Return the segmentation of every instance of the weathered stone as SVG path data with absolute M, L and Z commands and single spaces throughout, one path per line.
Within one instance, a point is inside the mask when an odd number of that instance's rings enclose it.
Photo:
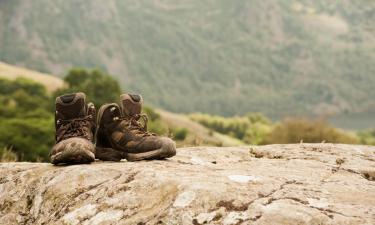
M 375 147 L 364 146 L 322 144 L 298 144 L 296 145 L 278 145 L 222 148 L 202 147 L 178 149 L 177 156 L 168 160 L 158 161 L 124 162 L 97 162 L 90 165 L 57 166 L 41 163 L 0 163 L 0 224 L 375 224 Z

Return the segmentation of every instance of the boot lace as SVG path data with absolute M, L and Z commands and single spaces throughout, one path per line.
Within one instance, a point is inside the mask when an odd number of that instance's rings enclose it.
M 58 129 L 58 133 L 56 138 L 56 142 L 60 142 L 62 140 L 74 137 L 83 137 L 89 140 L 92 140 L 92 135 L 90 135 L 90 131 L 92 116 L 90 115 L 85 117 L 68 120 L 63 120 L 61 119 L 57 121 L 57 124 L 61 126 Z
M 148 117 L 146 114 L 136 114 L 131 117 L 125 117 L 115 118 L 115 120 L 125 121 L 126 127 L 127 129 L 132 130 L 137 134 L 139 135 L 146 136 L 154 136 L 155 134 L 150 132 L 149 133 L 147 129 Z M 142 119 L 142 123 L 141 121 Z

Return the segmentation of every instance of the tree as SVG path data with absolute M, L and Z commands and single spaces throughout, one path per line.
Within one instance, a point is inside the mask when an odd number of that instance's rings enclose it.
M 22 78 L 13 80 L 0 79 L 0 156 L 1 160 L 10 160 L 10 156 L 14 155 L 13 158 L 23 161 L 48 161 L 48 152 L 54 141 L 53 132 L 53 110 L 50 110 L 52 102 L 45 89 L 42 85 L 30 80 Z
M 88 98 L 89 101 L 93 101 L 96 106 L 111 102 L 117 102 L 121 91 L 118 81 L 108 74 L 102 71 L 98 70 L 90 70 L 80 69 L 76 68 L 69 71 L 67 75 L 64 79 L 68 86 L 58 90 L 53 95 L 58 96 L 67 93 L 80 92 L 84 92 Z

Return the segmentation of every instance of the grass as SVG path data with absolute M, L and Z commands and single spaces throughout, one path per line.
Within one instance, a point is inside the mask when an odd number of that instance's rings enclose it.
M 183 146 L 204 145 L 227 146 L 237 146 L 244 145 L 243 141 L 213 131 L 196 122 L 191 120 L 188 116 L 182 114 L 178 114 L 158 109 L 157 112 L 161 115 L 161 119 L 163 123 L 165 123 L 168 127 L 185 128 L 188 130 L 187 136 L 183 142 L 178 143 L 178 145 Z
M 161 116 L 162 123 L 166 125 L 170 129 L 178 129 L 185 128 L 187 131 L 186 137 L 182 140 L 177 140 L 178 145 L 181 146 L 211 145 L 218 146 L 234 146 L 245 145 L 242 141 L 213 131 L 205 127 L 197 122 L 193 121 L 186 115 L 173 113 L 159 109 L 157 111 Z M 0 77 L 2 77 L 10 79 L 14 79 L 18 77 L 21 77 L 30 79 L 40 83 L 46 87 L 49 93 L 51 93 L 55 90 L 63 86 L 64 84 L 63 80 L 60 79 L 48 74 L 45 74 L 35 71 L 10 65 L 2 62 L 0 62 Z
M 375 28 L 375 1 L 334 1 L 320 0 L 298 1 L 294 0 L 276 1 L 254 1 L 232 0 L 201 1 L 197 0 L 183 1 L 162 0 L 150 1 L 114 0 L 79 3 L 60 0 L 41 0 L 37 1 L 0 1 L 1 28 L 0 37 L 0 60 L 57 75 L 66 74 L 68 67 L 99 68 L 115 76 L 126 90 L 141 93 L 153 106 L 180 113 L 201 112 L 225 116 L 243 115 L 249 112 L 261 112 L 275 120 L 287 116 L 315 116 L 340 115 L 345 117 L 343 122 L 338 121 L 337 126 L 351 120 L 345 115 L 355 113 L 373 113 L 375 57 Z
M 13 152 L 11 148 L 5 148 L 1 151 L 0 152 L 0 162 L 14 162 L 18 161 L 18 159 L 17 155 Z
M 22 77 L 30 79 L 40 83 L 44 85 L 49 93 L 51 93 L 64 85 L 64 82 L 60 79 L 51 75 L 42 73 L 27 69 L 10 65 L 6 63 L 2 62 L 0 62 L 0 77 L 6 78 L 9 79 L 15 79 L 18 77 Z

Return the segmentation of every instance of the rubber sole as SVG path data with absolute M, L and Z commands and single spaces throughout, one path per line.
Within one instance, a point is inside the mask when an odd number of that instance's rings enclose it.
M 94 161 L 95 161 L 95 154 L 92 152 L 84 149 L 78 148 L 71 148 L 73 149 L 68 149 L 61 152 L 55 153 L 55 154 L 51 156 L 51 163 L 55 165 L 62 164 L 88 164 Z
M 172 157 L 176 155 L 176 149 L 175 145 L 163 145 L 162 148 L 141 153 L 127 153 L 125 159 L 128 161 L 135 161 L 146 160 L 159 159 L 163 159 Z
M 96 147 L 96 150 L 95 157 L 100 160 L 105 161 L 120 161 L 121 159 L 125 159 L 125 154 L 123 151 L 112 149 L 114 148 Z
M 163 145 L 158 149 L 140 153 L 126 153 L 122 150 L 118 150 L 116 149 L 98 146 L 96 148 L 96 158 L 106 161 L 120 161 L 121 159 L 125 159 L 128 161 L 138 161 L 142 160 L 161 159 L 172 157 L 176 154 L 176 147 L 174 142 L 170 142 Z M 97 115 L 97 129 L 95 134 L 96 140 L 97 145 L 98 135 L 100 135 L 100 121 L 105 110 L 109 107 L 114 106 L 119 106 L 114 103 L 110 103 L 102 106 L 100 108 Z

